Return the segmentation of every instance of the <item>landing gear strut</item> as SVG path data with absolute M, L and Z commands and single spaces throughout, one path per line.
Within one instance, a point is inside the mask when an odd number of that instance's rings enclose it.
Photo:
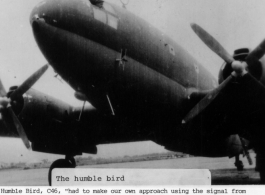
M 52 163 L 49 169 L 48 176 L 48 181 L 50 186 L 51 186 L 52 174 L 52 170 L 55 168 L 75 168 L 76 166 L 76 162 L 73 156 L 66 155 L 65 159 L 59 159 L 57 160 Z
M 242 171 L 244 167 L 243 162 L 240 160 L 239 155 L 236 155 L 235 158 L 235 163 L 234 163 L 237 168 L 238 171 Z
M 260 174 L 260 184 L 265 184 L 265 169 L 264 165 L 265 161 L 265 158 L 263 153 L 257 152 L 256 155 L 256 166 L 255 170 L 259 172 Z

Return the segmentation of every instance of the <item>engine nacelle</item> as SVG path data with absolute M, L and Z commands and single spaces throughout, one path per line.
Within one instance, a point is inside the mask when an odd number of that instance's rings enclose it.
M 221 67 L 219 72 L 218 79 L 219 84 L 220 84 L 229 76 L 230 76 L 233 71 L 231 64 L 226 63 L 224 62 Z M 241 61 L 245 61 L 245 60 L 248 55 L 250 51 L 248 48 L 240 48 L 242 49 L 238 49 L 234 51 L 233 58 L 236 60 Z
M 15 100 L 16 104 L 12 105 L 12 107 L 17 113 L 19 119 L 29 139 L 32 143 L 32 149 L 35 151 L 59 154 L 64 154 L 77 155 L 82 154 L 82 152 L 95 154 L 97 151 L 96 145 L 93 141 L 95 140 L 95 134 L 93 137 L 93 131 L 89 131 L 89 125 L 93 125 L 94 118 L 98 113 L 96 109 L 92 107 L 87 107 L 83 110 L 82 108 L 75 108 L 64 102 L 42 93 L 33 89 L 31 89 L 18 100 L 20 101 Z M 83 121 L 79 121 L 81 109 L 83 111 L 84 119 Z
M 254 77 L 258 80 L 264 85 L 265 85 L 265 57 L 260 58 L 262 59 L 253 59 L 254 61 L 252 66 L 248 66 L 248 72 Z M 223 82 L 233 71 L 231 64 L 223 63 L 219 72 L 218 79 L 219 84 Z M 234 51 L 233 59 L 240 61 L 245 61 L 245 60 L 248 55 L 250 51 L 248 48 L 241 48 L 243 49 L 238 49 Z
M 73 107 L 68 104 L 63 102 L 64 101 L 59 100 L 47 95 L 33 89 L 30 89 L 27 93 L 23 95 L 24 103 L 23 109 L 21 111 L 19 115 L 20 116 L 24 119 L 30 118 L 33 121 L 37 120 L 37 121 L 41 119 L 43 121 L 48 120 L 52 120 L 60 122 L 62 122 L 69 119 L 69 115 L 73 109 Z
M 76 120 L 71 118 L 71 114 L 73 107 L 67 104 L 62 101 L 42 93 L 33 89 L 29 89 L 23 96 L 23 108 L 20 99 L 17 103 L 11 106 L 16 112 L 20 121 L 22 124 L 29 139 L 32 143 L 33 150 L 37 151 L 55 153 L 63 154 L 67 151 L 73 150 L 72 153 L 79 153 L 77 147 L 74 143 L 74 137 L 70 135 L 70 132 L 73 131 L 71 122 Z M 18 114 L 18 109 L 20 111 Z

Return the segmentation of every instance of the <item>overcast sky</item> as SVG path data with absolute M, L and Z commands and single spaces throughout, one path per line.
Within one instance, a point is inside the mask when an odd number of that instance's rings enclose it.
M 131 0 L 127 8 L 130 11 L 143 18 L 158 28 L 171 37 L 183 47 L 206 67 L 213 75 L 217 77 L 218 71 L 223 61 L 204 45 L 190 28 L 190 23 L 194 22 L 200 25 L 211 34 L 231 53 L 237 48 L 246 47 L 254 48 L 261 40 L 265 38 L 265 1 L 261 0 L 250 1 L 246 0 L 225 0 L 219 1 L 205 0 Z M 24 81 L 30 74 L 47 62 L 39 50 L 34 40 L 29 22 L 29 16 L 32 9 L 41 0 L 0 0 L 0 77 L 7 90 L 11 85 L 18 85 Z M 63 85 L 58 79 L 54 78 L 54 73 L 51 67 L 34 87 L 39 90 L 55 97 L 57 97 L 73 105 L 80 105 L 83 103 L 76 100 L 73 95 L 74 91 L 64 83 Z M 149 143 L 131 145 L 131 144 L 100 147 L 99 156 L 106 156 L 132 154 L 151 152 L 162 151 L 162 147 Z M 31 155 L 35 152 L 26 153 L 21 141 L 8 140 L 4 139 L 0 144 L 0 148 L 9 148 L 8 153 L 0 152 L 1 159 L 7 155 L 13 154 L 7 158 L 13 159 L 20 156 L 19 160 L 24 160 L 23 156 Z M 119 0 L 107 0 L 116 4 L 121 5 Z M 17 149 L 11 150 L 15 147 Z

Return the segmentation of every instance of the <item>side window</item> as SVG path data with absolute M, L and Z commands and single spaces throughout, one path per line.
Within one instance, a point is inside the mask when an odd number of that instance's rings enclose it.
M 104 11 L 94 7 L 93 6 L 94 16 L 95 19 L 100 21 L 104 23 L 107 23 L 106 13 Z

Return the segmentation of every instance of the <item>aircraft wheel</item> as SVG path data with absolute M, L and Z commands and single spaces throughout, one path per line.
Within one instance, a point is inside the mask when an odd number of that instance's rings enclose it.
M 51 164 L 51 165 L 49 169 L 48 176 L 48 180 L 50 187 L 51 185 L 52 170 L 55 168 L 74 168 L 76 167 L 72 165 L 74 164 L 68 159 L 59 159 L 55 161 Z

